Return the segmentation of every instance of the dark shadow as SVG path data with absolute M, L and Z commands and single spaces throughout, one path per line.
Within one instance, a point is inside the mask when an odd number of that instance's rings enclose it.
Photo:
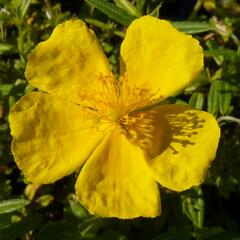
M 176 142 L 179 146 L 184 148 L 195 144 L 191 139 L 192 135 L 197 135 L 200 130 L 204 127 L 205 120 L 200 118 L 196 113 L 196 112 L 189 107 L 184 105 L 166 105 L 156 107 L 151 110 L 134 112 L 130 113 L 122 119 L 121 124 L 124 133 L 130 142 L 138 146 L 144 150 L 147 157 L 153 158 L 160 154 L 168 148 L 172 148 L 173 154 L 178 154 L 180 150 L 176 149 Z
M 181 111 L 181 108 L 180 111 L 176 113 L 165 114 L 165 116 L 169 124 L 171 131 L 172 135 L 171 138 L 168 143 L 170 148 L 173 150 L 173 154 L 177 154 L 179 153 L 177 149 L 173 147 L 174 146 L 170 143 L 178 143 L 182 147 L 186 147 L 190 145 L 194 145 L 195 144 L 191 139 L 192 135 L 197 135 L 200 130 L 204 127 L 205 120 L 200 118 L 194 111 L 190 110 L 191 109 Z

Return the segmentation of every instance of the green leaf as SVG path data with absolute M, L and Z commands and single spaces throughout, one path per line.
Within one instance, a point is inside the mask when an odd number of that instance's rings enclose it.
M 136 3 L 137 9 L 141 14 L 143 11 L 143 10 L 146 0 L 137 0 Z
M 220 85 L 218 80 L 213 80 L 209 91 L 208 100 L 208 112 L 214 115 L 217 115 L 219 108 L 219 99 Z
M 74 215 L 79 218 L 86 218 L 84 217 L 89 216 L 88 212 L 77 202 L 72 200 L 69 200 L 70 207 Z
M 105 0 L 85 0 L 87 3 L 93 7 L 97 8 L 97 9 L 105 14 L 112 19 L 123 25 L 128 26 L 135 18 L 122 9 L 118 7 L 114 4 L 110 3 Z
M 45 194 L 43 195 L 42 195 L 36 199 L 36 202 L 40 204 L 41 206 L 45 207 L 47 206 L 53 201 L 54 197 L 50 194 Z
M 213 40 L 209 40 L 207 41 L 206 42 L 207 47 L 208 45 L 209 50 L 219 49 L 219 46 L 217 42 Z M 219 56 L 213 56 L 213 57 L 215 61 L 219 66 L 223 63 L 224 57 L 221 55 L 217 55 Z M 206 54 L 208 54 L 207 52 L 205 55 L 207 56 Z
M 202 109 L 204 104 L 204 94 L 199 92 L 198 94 L 198 92 L 194 92 L 191 96 L 190 101 L 189 99 L 189 104 L 198 109 Z
M 11 90 L 12 90 L 13 86 L 12 84 L 4 84 L 0 85 L 0 93 L 4 96 L 10 95 L 9 94 Z
M 221 49 L 217 49 L 205 50 L 204 53 L 206 57 L 213 57 L 224 56 L 222 57 L 230 58 L 235 57 L 240 58 L 240 55 L 236 52 L 230 49 L 223 48 Z
M 202 228 L 203 227 L 204 211 L 204 202 L 203 195 L 201 187 L 193 187 L 191 190 L 184 195 L 182 197 L 182 205 L 183 211 L 186 215 L 192 222 L 194 226 L 198 228 Z
M 182 21 L 176 21 L 171 23 L 175 26 L 178 30 L 189 34 L 193 34 L 200 33 L 212 30 L 214 30 L 213 24 L 212 26 L 211 24 L 204 22 L 200 22 Z
M 7 43 L 0 43 L 0 54 L 7 53 L 16 53 L 17 51 L 16 47 L 14 45 Z
M 228 113 L 230 108 L 230 105 L 232 97 L 231 85 L 228 82 L 224 81 L 220 81 L 220 86 L 219 103 L 219 109 L 221 114 L 224 115 Z
M 29 204 L 30 202 L 29 200 L 23 199 L 13 199 L 9 200 L 4 200 L 0 202 L 0 214 L 5 213 L 7 213 L 12 212 L 25 206 Z
M 148 15 L 150 15 L 157 18 L 159 17 L 159 13 L 161 6 L 162 8 L 162 3 L 159 3 L 155 8 L 152 12 L 151 10 L 151 13 Z
M 21 16 L 22 20 L 23 19 L 27 12 L 31 2 L 31 0 L 21 0 L 20 10 Z
M 133 16 L 137 17 L 141 16 L 140 15 L 136 8 L 132 3 L 127 0 L 115 0 L 113 1 L 117 4 L 116 5 L 123 9 L 128 13 Z

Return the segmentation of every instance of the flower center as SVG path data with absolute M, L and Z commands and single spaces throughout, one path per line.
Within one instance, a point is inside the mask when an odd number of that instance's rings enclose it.
M 118 122 L 121 116 L 121 114 L 118 109 L 110 109 L 108 113 L 107 114 L 107 118 L 110 118 L 108 119 L 114 122 Z
M 118 124 L 121 126 L 127 124 L 126 117 L 131 111 L 142 108 L 146 106 L 154 103 L 153 96 L 154 98 L 154 94 L 150 94 L 150 92 L 146 89 L 133 86 L 128 83 L 128 80 L 126 74 L 120 77 L 119 81 L 115 80 L 114 76 L 111 74 L 107 76 L 99 76 L 93 84 L 92 90 L 86 92 L 82 91 L 80 95 L 85 110 L 95 116 L 95 119 L 99 119 L 98 122 L 101 123 Z

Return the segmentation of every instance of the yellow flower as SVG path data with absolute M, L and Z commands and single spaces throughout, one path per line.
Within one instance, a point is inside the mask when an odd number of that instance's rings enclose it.
M 163 186 L 176 191 L 182 191 L 202 182 L 204 174 L 215 155 L 220 133 L 219 128 L 214 117 L 207 113 L 185 105 L 167 105 L 155 104 L 184 88 L 203 69 L 203 51 L 197 40 L 176 30 L 169 22 L 148 16 L 144 16 L 132 22 L 128 29 L 121 47 L 121 76 L 119 80 L 115 79 L 94 33 L 80 20 L 69 20 L 57 26 L 48 40 L 39 44 L 29 56 L 25 74 L 27 80 L 42 91 L 27 94 L 20 99 L 12 109 L 9 118 L 13 138 L 12 149 L 16 163 L 30 181 L 34 183 L 51 183 L 82 168 L 76 183 L 76 190 L 79 200 L 91 213 L 107 217 L 134 218 L 139 216 L 154 217 L 161 214 L 160 196 L 157 181 Z

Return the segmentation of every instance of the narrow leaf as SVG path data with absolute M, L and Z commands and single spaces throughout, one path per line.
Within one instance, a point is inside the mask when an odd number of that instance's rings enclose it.
M 79 218 L 86 218 L 84 217 L 88 216 L 88 214 L 86 210 L 77 202 L 72 200 L 69 201 L 70 207 L 74 215 Z
M 229 58 L 233 57 L 237 57 L 240 58 L 240 55 L 236 52 L 230 49 L 223 48 L 221 49 L 217 49 L 205 50 L 204 52 L 206 57 L 214 57 L 223 56 Z
M 31 0 L 21 0 L 21 4 L 20 8 L 21 14 L 22 19 L 23 19 L 27 12 L 31 2 Z
M 138 11 L 141 13 L 143 12 L 143 10 L 146 0 L 137 0 L 136 2 Z
M 12 212 L 25 206 L 28 205 L 30 201 L 23 199 L 12 199 L 10 200 L 5 200 L 0 202 L 0 214 L 5 213 L 7 213 Z
M 162 3 L 161 3 L 159 4 L 155 7 L 155 8 L 150 14 L 150 15 L 155 17 L 158 18 L 159 16 L 159 11 L 162 5 Z
M 230 107 L 232 96 L 231 86 L 228 82 L 224 81 L 220 81 L 220 86 L 219 103 L 219 109 L 221 114 L 224 115 L 228 113 Z
M 212 30 L 214 30 L 214 28 L 211 24 L 204 22 L 200 22 L 182 21 L 174 21 L 176 22 L 172 22 L 173 26 L 174 26 L 179 30 L 186 33 L 191 34 L 201 33 L 204 32 Z
M 112 19 L 123 25 L 128 26 L 134 19 L 134 17 L 130 15 L 125 11 L 114 4 L 110 3 L 105 0 L 85 0 L 88 4 L 102 12 Z
M 198 94 L 198 92 L 194 92 L 191 97 L 189 101 L 189 104 L 198 109 L 202 109 L 204 104 L 204 94 L 199 92 Z
M 1 84 L 0 87 L 0 92 L 3 96 L 7 96 L 10 92 L 12 90 L 13 86 L 12 84 Z
M 127 0 L 115 0 L 113 1 L 117 4 L 116 5 L 123 9 L 129 14 L 136 17 L 139 17 L 140 15 L 136 8 L 132 3 Z
M 16 51 L 16 47 L 14 45 L 7 43 L 0 43 L 0 54 L 7 53 L 11 53 L 9 52 L 15 53 Z
M 211 85 L 209 92 L 208 99 L 208 112 L 214 115 L 216 115 L 218 113 L 219 107 L 219 95 L 220 85 L 218 80 L 214 80 Z
M 217 42 L 213 40 L 209 40 L 207 41 L 206 42 L 207 47 L 208 45 L 209 50 L 219 49 L 219 46 Z M 219 67 L 223 62 L 224 58 L 222 55 L 214 56 L 216 55 L 212 56 Z M 207 56 L 206 54 L 209 54 L 207 53 L 204 54 Z

